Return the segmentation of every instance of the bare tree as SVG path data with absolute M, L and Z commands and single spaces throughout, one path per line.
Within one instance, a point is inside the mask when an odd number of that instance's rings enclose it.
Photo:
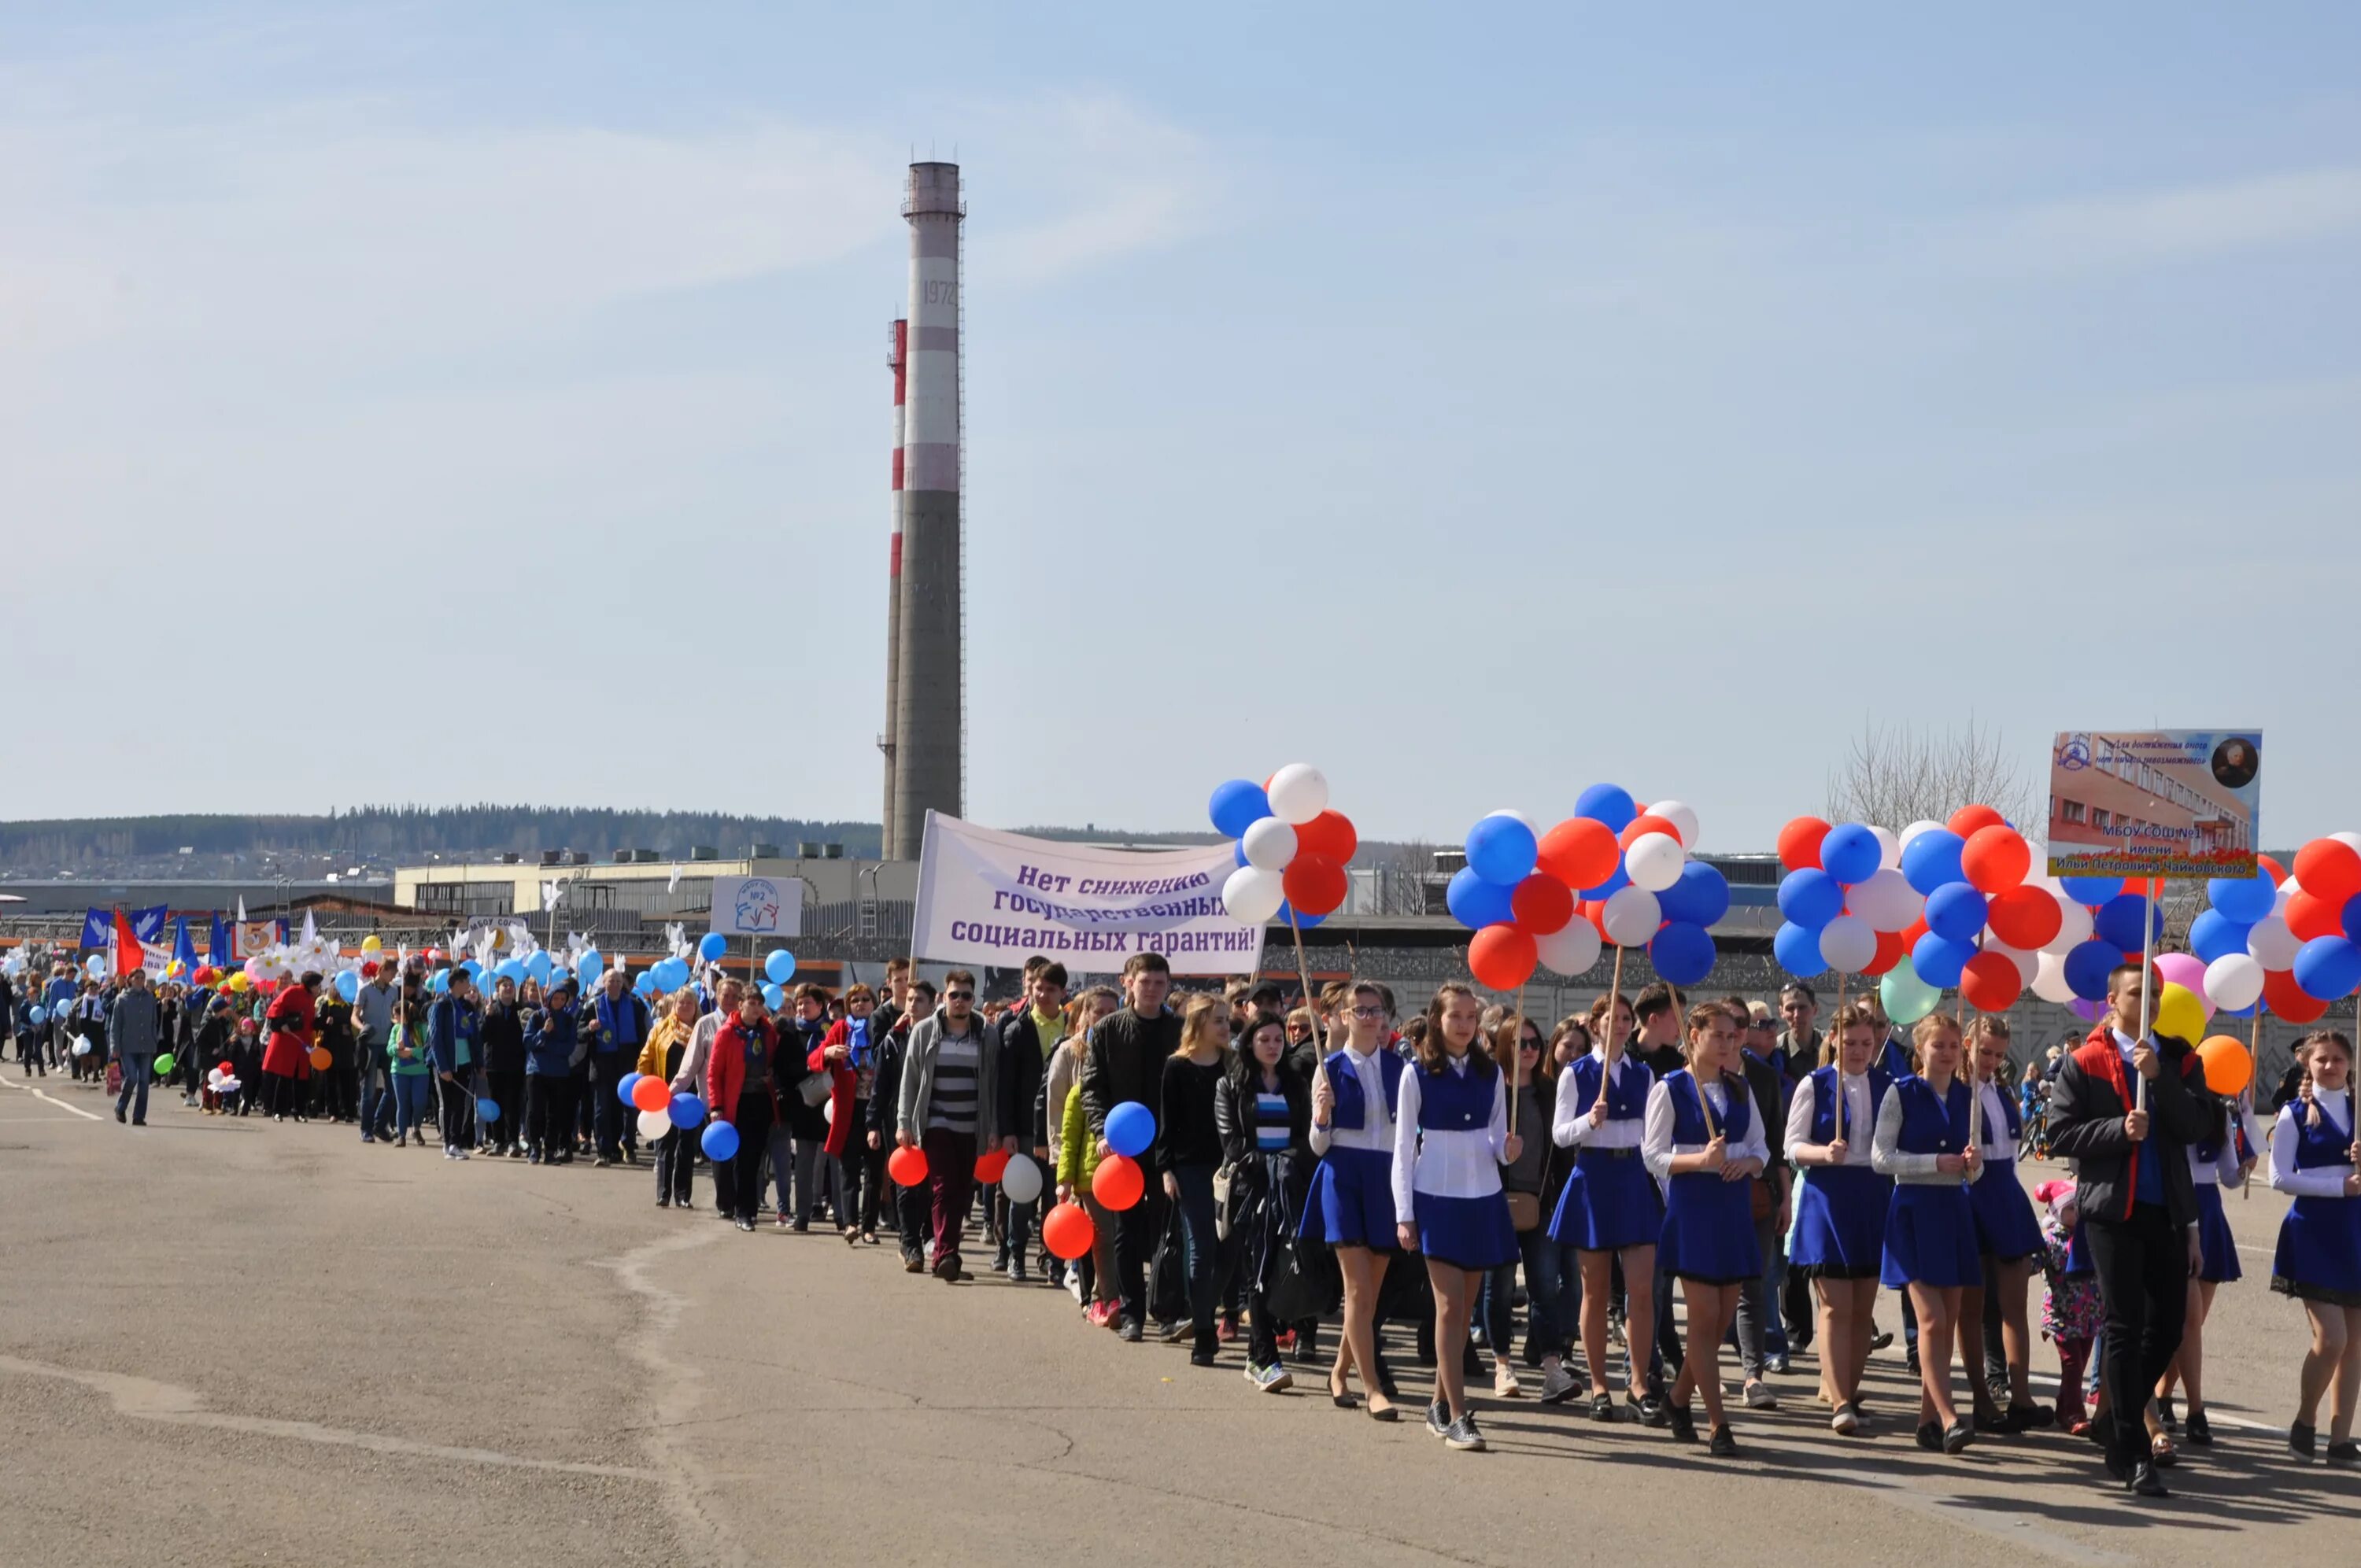
M 1916 820 L 1943 821 L 1960 807 L 1973 803 L 1990 806 L 2035 840 L 2042 838 L 2039 799 L 2021 763 L 2006 750 L 2001 732 L 1981 729 L 1971 715 L 1962 729 L 1922 731 L 1908 722 L 1887 726 L 1870 719 L 1851 745 L 1850 754 L 1828 775 L 1827 812 L 1829 821 L 1854 821 L 1899 830 Z

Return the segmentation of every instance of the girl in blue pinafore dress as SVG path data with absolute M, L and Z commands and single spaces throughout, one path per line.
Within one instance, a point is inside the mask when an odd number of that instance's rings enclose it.
M 2219 1284 L 2242 1277 L 2237 1247 L 2223 1205 L 2223 1190 L 2243 1188 L 2263 1137 L 2251 1112 L 2251 1083 L 2248 1091 L 2228 1100 L 2213 1135 L 2187 1149 L 2198 1212 L 2198 1232 L 2202 1260 L 2197 1278 L 2191 1280 L 2181 1346 L 2156 1387 L 2160 1420 L 2169 1431 L 2175 1424 L 2173 1400 L 2176 1384 L 2185 1390 L 2188 1412 L 2180 1424 L 2186 1440 L 2193 1445 L 2209 1446 L 2213 1441 L 2203 1397 L 2203 1332 Z
M 2271 1139 L 2271 1185 L 2295 1197 L 2279 1230 L 2270 1288 L 2302 1300 L 2312 1328 L 2312 1343 L 2302 1362 L 2299 1388 L 2299 1413 L 2290 1431 L 2289 1448 L 2307 1462 L 2314 1456 L 2317 1408 L 2323 1396 L 2333 1388 L 2328 1462 L 2334 1464 L 2361 1464 L 2361 1446 L 2353 1442 L 2354 1390 L 2361 1382 L 2361 1176 L 2352 1085 L 2353 1047 L 2342 1033 L 2325 1030 L 2309 1036 L 2299 1053 L 2309 1072 L 2309 1091 L 2282 1108 Z
M 1323 1058 L 1313 1073 L 1310 1147 L 1321 1157 L 1304 1206 L 1300 1233 L 1330 1244 L 1343 1278 L 1342 1332 L 1328 1383 L 1333 1404 L 1353 1409 L 1348 1379 L 1356 1373 L 1367 1393 L 1367 1411 L 1377 1420 L 1399 1419 L 1378 1355 L 1375 1319 L 1383 1271 L 1397 1242 L 1391 1187 L 1396 1113 L 1404 1059 L 1384 1046 L 1385 1002 L 1374 982 L 1356 982 L 1339 1021 L 1344 1047 Z
M 1850 1004 L 1838 1011 L 1823 1041 L 1822 1057 L 1836 1056 L 1803 1079 L 1791 1101 L 1783 1146 L 1799 1172 L 1790 1262 L 1817 1284 L 1825 1392 L 1832 1408 L 1831 1430 L 1850 1436 L 1861 1429 L 1859 1392 L 1865 1367 L 1883 1260 L 1885 1225 L 1893 1182 L 1872 1165 L 1871 1137 L 1893 1080 L 1874 1061 L 1878 1029 L 1866 1008 Z
M 1427 1412 L 1427 1428 L 1455 1450 L 1480 1450 L 1486 1445 L 1465 1399 L 1463 1354 L 1476 1295 L 1488 1272 L 1520 1256 L 1499 1168 L 1521 1154 L 1521 1141 L 1507 1130 L 1504 1074 L 1477 1043 L 1483 1010 L 1471 988 L 1446 981 L 1431 1001 L 1415 1065 L 1403 1075 L 1398 1107 L 1392 1186 L 1400 1245 L 1424 1255 L 1435 1310 L 1436 1395 Z
M 1611 1420 L 1616 1411 L 1607 1376 L 1609 1354 L 1608 1322 L 1614 1268 L 1620 1256 L 1629 1298 L 1626 1323 L 1630 1368 L 1644 1368 L 1652 1363 L 1656 1313 L 1653 1298 L 1656 1244 L 1663 1226 L 1663 1207 L 1657 1186 L 1641 1156 L 1645 1113 L 1654 1078 L 1647 1066 L 1619 1047 L 1609 1075 L 1605 1044 L 1573 1060 L 1562 1074 L 1554 1110 L 1552 1141 L 1576 1151 L 1575 1164 L 1549 1227 L 1559 1244 L 1576 1248 L 1582 1281 L 1580 1338 L 1588 1371 L 1590 1412 L 1594 1420 Z M 1603 1040 L 1627 1038 L 1630 1009 L 1617 997 L 1614 1033 L 1608 1033 L 1609 999 L 1602 998 L 1591 1008 L 1591 1036 Z M 1640 1420 L 1641 1389 L 1636 1376 L 1626 1395 L 1632 1420 Z
M 1661 1269 L 1680 1280 L 1686 1314 L 1685 1356 L 1669 1398 L 1670 1424 L 1675 1442 L 1697 1441 L 1688 1401 L 1693 1391 L 1702 1395 L 1711 1426 L 1709 1452 L 1728 1457 L 1739 1452 L 1725 1418 L 1719 1365 L 1721 1344 L 1745 1283 L 1760 1275 L 1763 1266 L 1752 1216 L 1751 1180 L 1767 1163 L 1767 1144 L 1744 1079 L 1738 1072 L 1741 1020 L 1715 1003 L 1693 1007 L 1686 1019 L 1687 1067 L 1670 1073 L 1651 1090 L 1642 1144 L 1646 1164 L 1666 1187 L 1668 1197 L 1658 1248 Z
M 1971 1067 L 1979 1101 L 1978 1135 L 1983 1174 L 1969 1189 L 1980 1254 L 1996 1292 L 2009 1393 L 2009 1408 L 1999 1410 L 1982 1376 L 1968 1377 L 1975 1398 L 1978 1426 L 2010 1433 L 2046 1428 L 2055 1420 L 2055 1409 L 2033 1401 L 2030 1382 L 2031 1329 L 2028 1313 L 2030 1281 L 2046 1246 L 2038 1217 L 2018 1177 L 2016 1163 L 2024 1135 L 2021 1106 L 1999 1077 L 2009 1058 L 2010 1034 L 2005 1019 L 1994 1014 L 1981 1014 L 1971 1025 L 1973 1058 Z M 1960 1322 L 1980 1325 L 1983 1321 L 1983 1291 L 1973 1285 L 1962 1292 Z
M 1917 1440 L 1921 1447 L 1957 1454 L 1973 1441 L 1972 1427 L 1957 1414 L 1949 1384 L 1963 1288 L 1982 1281 L 1973 1211 L 1967 1189 L 1982 1170 L 1981 1154 L 1969 1142 L 1971 1092 L 1959 1072 L 1964 1049 L 1956 1021 L 1935 1014 L 1920 1020 L 1913 1032 L 1922 1074 L 1897 1079 L 1878 1113 L 1872 1145 L 1872 1167 L 1897 1182 L 1889 1205 L 1882 1279 L 1890 1288 L 1907 1288 L 1918 1321 L 1922 1395 Z

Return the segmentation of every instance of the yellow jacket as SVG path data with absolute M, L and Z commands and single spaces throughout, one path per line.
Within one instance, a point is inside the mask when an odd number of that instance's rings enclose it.
M 670 1078 L 666 1064 L 667 1051 L 677 1042 L 686 1053 L 688 1038 L 694 1028 L 694 1024 L 685 1024 L 668 1011 L 653 1027 L 640 1054 L 635 1070 L 643 1075 Z

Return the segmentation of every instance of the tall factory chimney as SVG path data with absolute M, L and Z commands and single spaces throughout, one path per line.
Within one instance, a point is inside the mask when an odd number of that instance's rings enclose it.
M 906 393 L 903 452 L 901 588 L 892 744 L 893 798 L 888 858 L 917 859 L 928 809 L 959 816 L 962 810 L 963 719 L 961 521 L 962 421 L 961 260 L 964 200 L 958 165 L 930 161 L 911 164 L 903 211 L 910 232 L 910 285 L 905 369 Z
M 896 780 L 896 750 L 898 725 L 903 533 L 902 508 L 905 476 L 905 422 L 907 320 L 898 317 L 890 325 L 887 361 L 893 383 L 889 568 L 884 729 L 877 742 L 884 756 L 884 784 L 882 856 L 894 856 Z

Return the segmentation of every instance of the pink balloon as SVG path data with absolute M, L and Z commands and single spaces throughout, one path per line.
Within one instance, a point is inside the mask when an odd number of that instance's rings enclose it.
M 2070 1005 L 2070 1011 L 2077 1017 L 2085 1022 L 2094 1022 L 2099 1013 L 2099 1002 L 2078 997 Z
M 2205 964 L 2192 954 L 2176 952 L 2158 955 L 2153 961 L 2165 982 L 2179 984 L 2194 993 L 2210 1016 L 2213 1005 L 2204 989 Z

